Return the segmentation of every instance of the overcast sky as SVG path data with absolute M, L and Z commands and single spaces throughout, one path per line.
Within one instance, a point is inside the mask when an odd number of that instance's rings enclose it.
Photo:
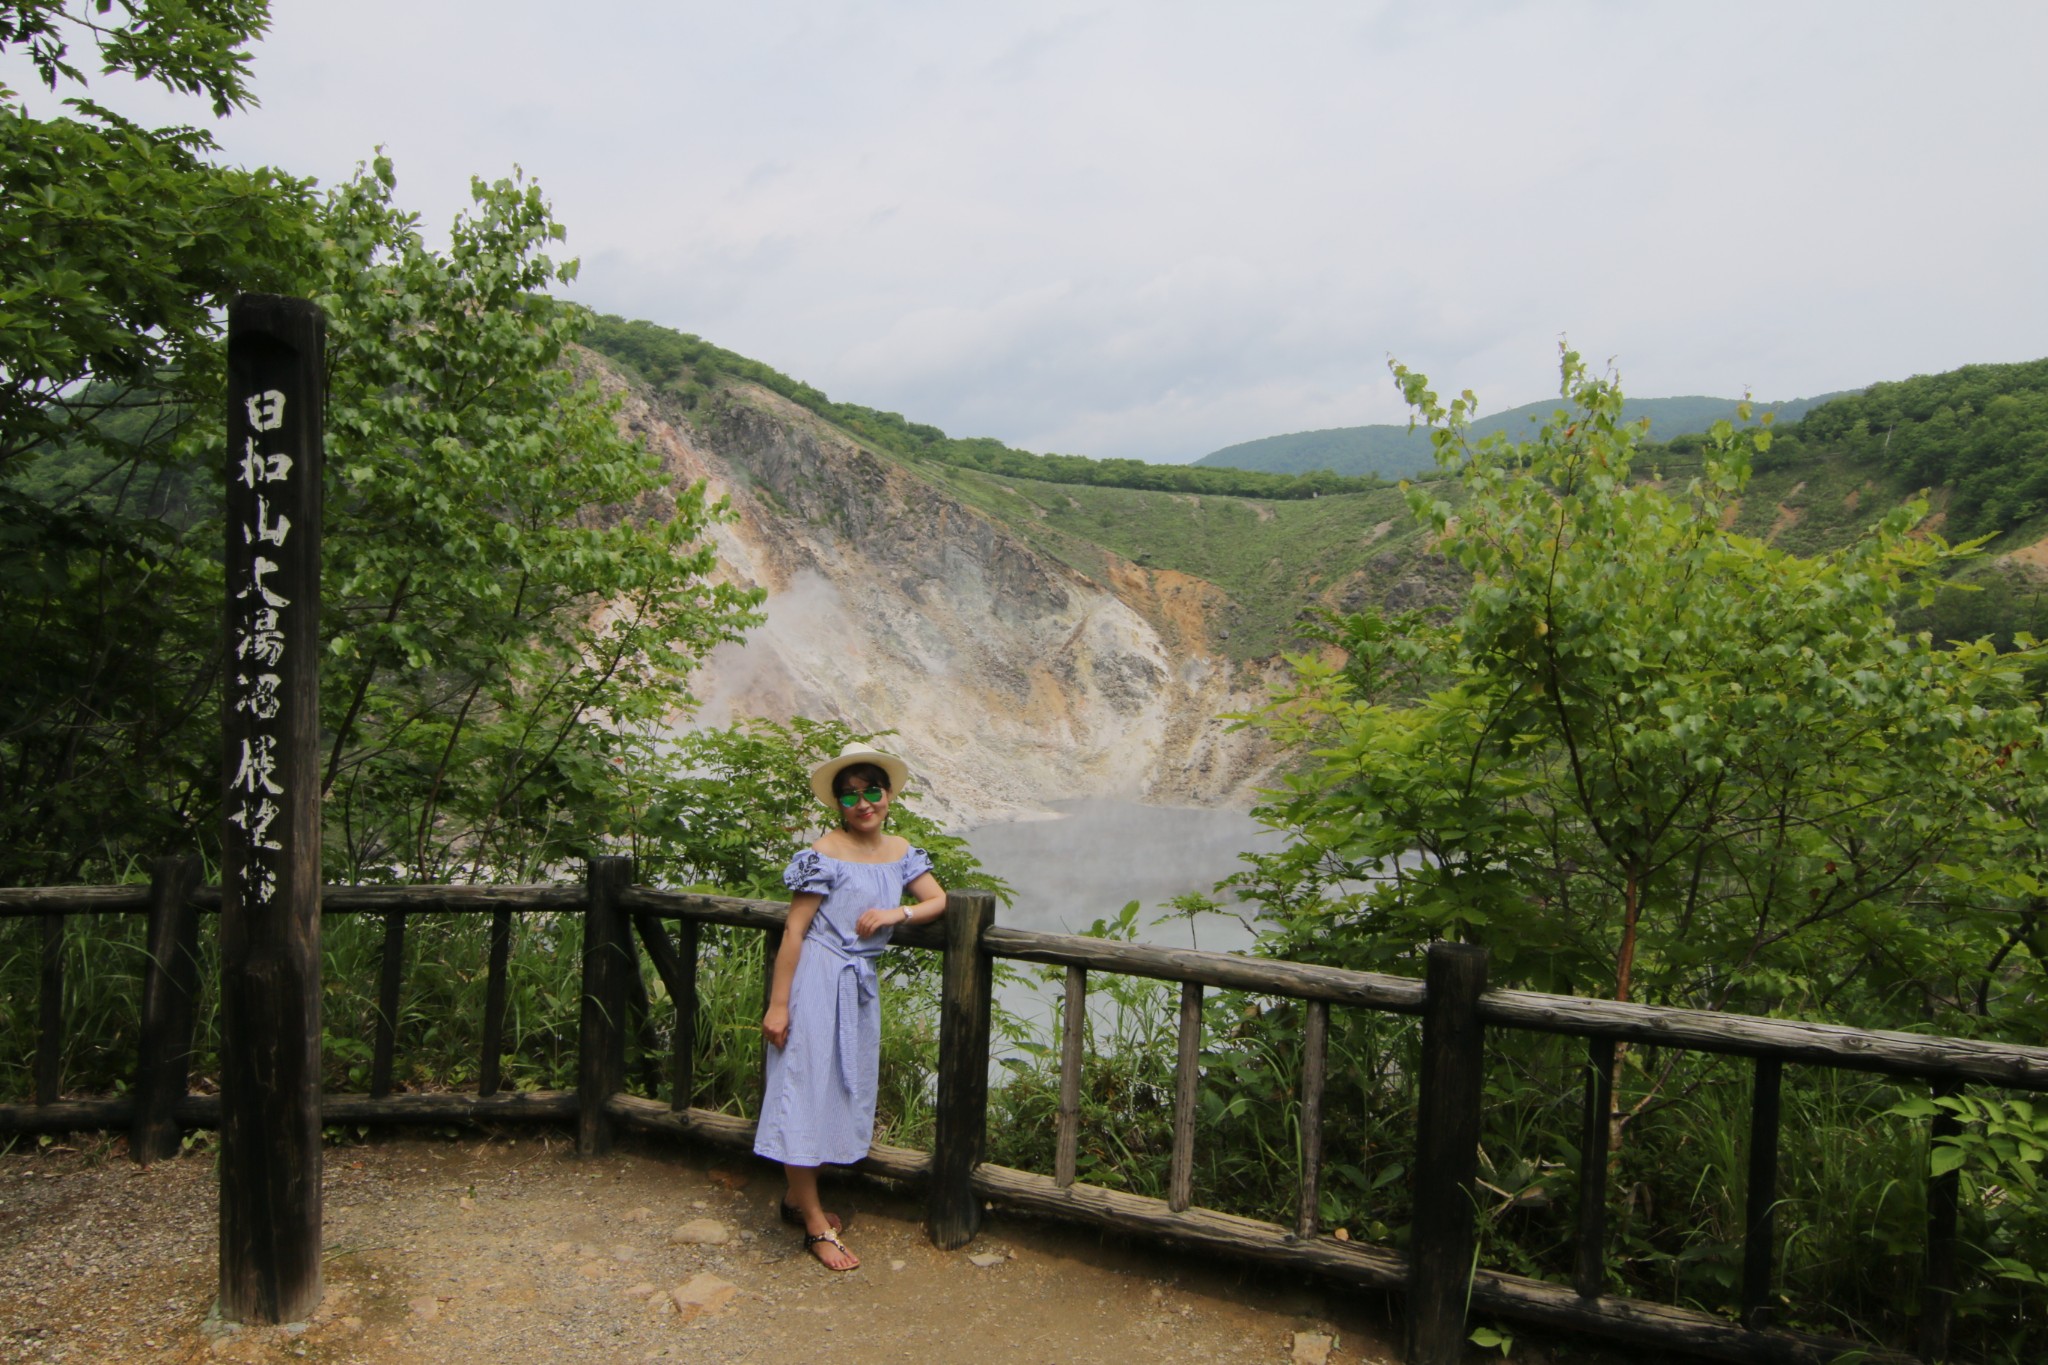
M 1036 450 L 1176 461 L 1277 432 L 1406 419 L 1384 367 L 1393 355 L 1494 411 L 1554 394 L 1558 340 L 1617 365 L 1629 394 L 1797 397 L 1972 363 L 2048 356 L 2048 5 L 2005 4 L 1209 3 L 528 4 L 501 0 L 276 0 L 273 29 L 254 55 L 258 107 L 214 127 L 228 159 L 337 180 L 381 143 L 397 163 L 401 200 L 442 224 L 466 201 L 468 178 L 524 168 L 549 194 L 583 268 L 571 295 L 590 306 L 694 332 L 853 401 Z M 213 122 L 204 107 L 101 82 L 97 96 L 143 121 Z

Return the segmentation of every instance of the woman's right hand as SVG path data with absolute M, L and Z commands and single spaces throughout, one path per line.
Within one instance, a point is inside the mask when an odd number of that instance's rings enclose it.
M 786 1046 L 789 1029 L 789 1013 L 786 1006 L 771 1006 L 765 1014 L 762 1026 L 762 1033 L 768 1042 L 779 1049 Z

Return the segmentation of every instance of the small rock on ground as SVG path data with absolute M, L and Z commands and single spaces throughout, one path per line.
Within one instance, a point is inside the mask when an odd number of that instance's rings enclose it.
M 1329 1335 L 1317 1333 L 1295 1332 L 1292 1341 L 1291 1365 L 1326 1365 L 1330 1358 L 1334 1343 Z
M 677 1227 L 671 1235 L 672 1241 L 684 1245 L 722 1245 L 730 1239 L 729 1229 L 720 1221 L 710 1218 L 697 1218 L 688 1221 Z

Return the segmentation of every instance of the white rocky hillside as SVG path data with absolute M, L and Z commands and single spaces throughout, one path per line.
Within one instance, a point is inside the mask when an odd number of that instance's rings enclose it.
M 807 411 L 765 390 L 741 385 L 693 420 L 667 401 L 611 378 L 625 394 L 623 421 L 661 455 L 679 483 L 701 478 L 730 501 L 736 518 L 715 533 L 725 571 L 734 581 L 767 589 L 766 620 L 743 644 L 717 649 L 694 684 L 703 706 L 692 724 L 720 725 L 742 716 L 835 718 L 864 731 L 893 730 L 923 792 L 920 808 L 957 827 L 1026 814 L 1060 798 L 1122 797 L 1162 804 L 1244 804 L 1272 761 L 1263 741 L 1216 718 L 1262 699 L 1268 678 L 1209 648 L 1211 621 L 1222 625 L 1220 592 L 1184 575 L 1118 563 L 1110 582 L 1093 582 Z

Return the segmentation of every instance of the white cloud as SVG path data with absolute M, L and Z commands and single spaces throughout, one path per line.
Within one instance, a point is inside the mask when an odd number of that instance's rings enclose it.
M 1403 417 L 1383 368 L 1390 352 L 1493 409 L 1550 394 L 1560 335 L 1596 358 L 1616 357 L 1632 392 L 1805 394 L 1964 363 L 2048 354 L 2048 266 L 2039 250 L 2048 184 L 2035 170 L 2048 93 L 2033 67 L 2048 44 L 2048 10 L 2020 2 L 1955 9 L 1856 3 L 1655 8 L 1596 3 L 961 6 L 935 3 L 561 6 L 365 0 L 347 7 L 283 3 L 255 64 L 263 107 L 218 129 L 229 155 L 335 179 L 382 142 L 398 162 L 402 195 L 438 224 L 465 202 L 468 176 L 524 167 L 548 189 L 585 265 L 575 293 L 594 306 L 694 331 L 848 398 L 965 433 L 1093 455 L 1183 458 L 1260 434 Z M 108 101 L 142 115 L 201 120 L 203 112 L 109 88 Z

